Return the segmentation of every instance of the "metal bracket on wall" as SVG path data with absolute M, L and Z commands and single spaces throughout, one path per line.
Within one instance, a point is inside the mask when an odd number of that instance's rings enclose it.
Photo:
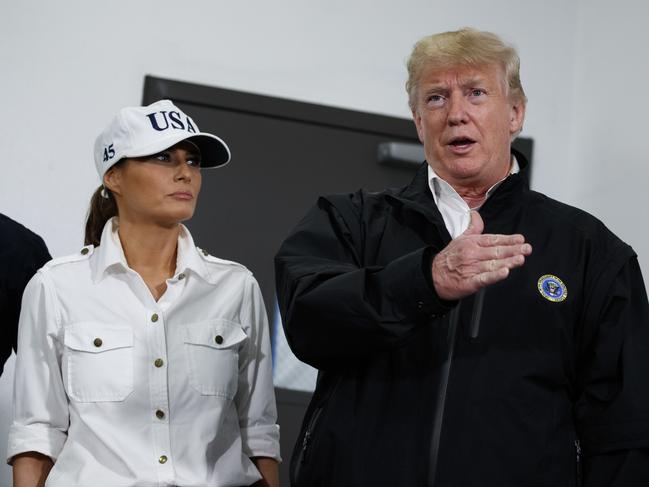
M 425 159 L 424 150 L 421 144 L 398 142 L 383 142 L 378 144 L 378 148 L 377 155 L 379 163 L 384 164 L 394 164 L 402 166 L 410 166 L 408 167 L 419 166 Z

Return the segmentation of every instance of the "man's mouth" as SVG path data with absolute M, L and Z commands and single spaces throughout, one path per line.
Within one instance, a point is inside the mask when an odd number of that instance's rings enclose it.
M 472 147 L 476 141 L 468 137 L 457 137 L 450 140 L 447 144 L 452 152 L 458 154 L 462 154 L 468 152 Z
M 476 142 L 472 139 L 467 137 L 458 137 L 450 140 L 449 145 L 456 146 L 454 147 L 466 146 L 470 145 Z

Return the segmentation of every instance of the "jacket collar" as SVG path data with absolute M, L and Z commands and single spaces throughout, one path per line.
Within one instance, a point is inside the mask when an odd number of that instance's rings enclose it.
M 481 207 L 479 211 L 482 218 L 485 223 L 485 232 L 489 233 L 497 231 L 491 227 L 496 220 L 503 221 L 509 220 L 512 215 L 518 211 L 518 205 L 511 204 L 514 201 L 518 201 L 529 188 L 529 163 L 525 157 L 518 151 L 511 149 L 517 159 L 520 167 L 520 172 L 513 174 L 506 178 Z
M 128 265 L 123 250 L 119 237 L 118 230 L 119 221 L 116 216 L 107 221 L 103 229 L 99 247 L 95 249 L 91 263 L 92 278 L 93 282 L 98 282 L 109 272 L 133 272 Z M 196 274 L 206 281 L 210 282 L 211 275 L 204 260 L 199 254 L 189 231 L 182 223 L 178 239 L 176 269 L 174 275 L 190 271 Z
M 442 244 L 446 245 L 451 239 L 442 216 L 437 207 L 428 183 L 428 165 L 425 160 L 418 169 L 412 181 L 395 194 L 388 195 L 388 199 L 394 204 L 398 204 L 409 211 L 413 211 L 421 215 L 436 227 L 443 240 Z M 518 173 L 509 175 L 493 192 L 479 211 L 485 221 L 495 215 L 511 209 L 509 203 L 512 197 L 516 197 L 514 193 L 521 193 L 529 188 L 529 163 L 523 154 L 512 148 L 511 152 L 516 158 L 520 169 Z
M 425 160 L 419 167 L 415 176 L 409 185 L 405 187 L 403 191 L 400 195 L 404 199 L 426 205 L 435 203 L 432 193 L 429 188 L 428 175 L 428 165 Z M 509 175 L 503 183 L 511 179 L 522 182 L 524 187 L 529 187 L 529 163 L 523 154 L 512 148 L 511 153 L 516 157 L 520 170 L 518 173 Z M 494 193 L 498 193 L 498 187 Z
M 417 171 L 411 183 L 394 193 L 387 193 L 386 202 L 395 208 L 399 208 L 404 218 L 412 222 L 411 227 L 417 229 L 425 241 L 439 249 L 443 248 L 451 241 L 451 237 L 446 227 L 442 216 L 438 209 L 428 184 L 428 164 L 424 161 Z

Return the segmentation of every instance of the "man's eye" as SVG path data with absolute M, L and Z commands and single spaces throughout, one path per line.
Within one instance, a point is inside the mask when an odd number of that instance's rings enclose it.
M 201 161 L 199 157 L 193 156 L 191 156 L 186 159 L 186 163 L 191 166 L 194 167 L 200 167 L 201 165 Z
M 478 97 L 486 94 L 485 90 L 481 89 L 472 89 L 471 91 L 471 95 L 475 97 Z
M 444 97 L 442 95 L 436 94 L 432 94 L 428 96 L 428 102 L 436 105 L 441 103 L 444 101 Z

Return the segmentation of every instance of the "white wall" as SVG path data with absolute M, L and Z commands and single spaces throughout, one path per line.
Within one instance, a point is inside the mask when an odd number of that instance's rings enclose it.
M 522 79 L 530 101 L 524 133 L 536 139 L 534 188 L 597 213 L 642 255 L 645 274 L 649 273 L 649 232 L 641 225 L 640 185 L 649 179 L 649 168 L 642 147 L 648 101 L 642 85 L 649 69 L 642 49 L 649 44 L 649 36 L 641 23 L 648 17 L 644 0 L 593 1 L 447 0 L 335 0 L 321 1 L 227 2 L 215 0 L 90 2 L 81 0 L 60 2 L 23 0 L 0 3 L 0 152 L 3 161 L 0 182 L 0 211 L 26 224 L 44 237 L 54 256 L 74 252 L 82 243 L 82 228 L 88 200 L 98 181 L 91 158 L 93 139 L 119 107 L 140 103 L 144 74 L 148 74 L 343 107 L 400 116 L 409 116 L 404 89 L 406 58 L 414 42 L 423 35 L 468 25 L 495 32 L 517 45 L 522 59 Z M 4 439 L 0 438 L 0 458 L 4 450 Z M 5 419 L 9 411 L 1 409 L 0 419 Z
M 575 8 L 562 1 L 533 2 L 460 0 L 395 2 L 391 1 L 343 1 L 311 2 L 282 0 L 249 7 L 247 2 L 226 2 L 111 1 L 99 10 L 96 2 L 73 1 L 53 2 L 27 0 L 0 4 L 0 49 L 3 114 L 0 120 L 0 144 L 4 158 L 0 210 L 22 221 L 44 236 L 54 255 L 70 253 L 81 245 L 83 221 L 89 196 L 98 183 L 92 162 L 93 139 L 120 106 L 140 103 L 143 75 L 148 74 L 399 116 L 409 116 L 404 90 L 405 60 L 414 42 L 424 34 L 470 25 L 493 30 L 516 43 L 523 59 L 523 77 L 530 100 L 526 132 L 537 139 L 537 183 L 559 196 L 568 186 L 568 181 L 555 182 L 554 173 L 568 164 L 568 137 L 571 114 L 571 93 L 565 87 L 573 82 Z M 551 23 L 554 35 L 546 34 Z
M 580 9 L 573 95 L 573 139 L 569 169 L 570 191 L 563 197 L 569 202 L 598 216 L 620 237 L 634 247 L 644 271 L 645 281 L 649 281 L 649 229 L 646 216 L 647 190 L 649 183 L 649 153 L 646 144 L 649 139 L 649 97 L 645 88 L 649 79 L 649 64 L 646 50 L 649 45 L 649 32 L 646 23 L 649 18 L 649 2 L 642 0 L 629 0 L 614 2 L 607 0 L 581 0 L 584 7 Z

